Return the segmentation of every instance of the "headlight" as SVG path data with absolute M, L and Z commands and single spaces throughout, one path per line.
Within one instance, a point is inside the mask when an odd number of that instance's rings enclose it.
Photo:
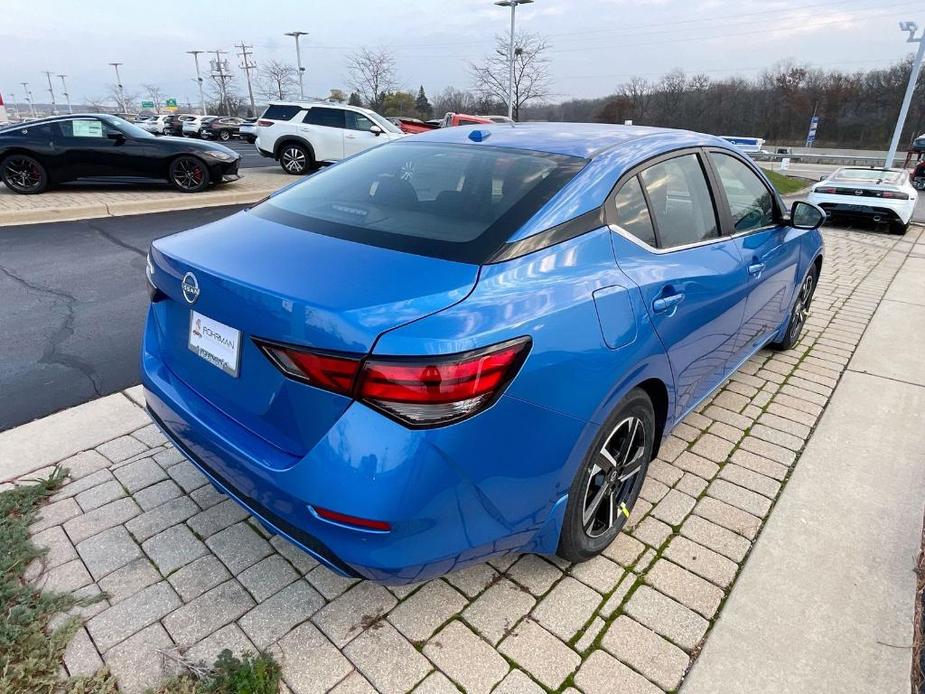
M 220 151 L 205 151 L 204 154 L 209 157 L 221 161 L 234 161 L 235 155 Z

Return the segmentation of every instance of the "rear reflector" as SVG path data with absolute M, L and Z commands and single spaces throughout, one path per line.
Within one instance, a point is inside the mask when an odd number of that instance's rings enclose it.
M 318 507 L 312 507 L 319 518 L 329 521 L 366 530 L 370 530 L 382 532 L 387 532 L 391 530 L 391 524 L 385 521 L 374 520 L 362 518 Z
M 281 371 L 294 378 L 326 390 L 356 398 L 410 427 L 434 426 L 459 421 L 484 409 L 496 399 L 513 378 L 529 350 L 530 338 L 523 337 L 485 348 L 446 356 L 404 357 L 373 357 L 363 358 L 312 352 L 290 346 L 257 341 L 258 345 Z

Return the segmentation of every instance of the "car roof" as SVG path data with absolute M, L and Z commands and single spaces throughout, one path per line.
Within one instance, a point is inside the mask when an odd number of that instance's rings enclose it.
M 548 122 L 500 124 L 495 123 L 441 128 L 414 135 L 407 141 L 422 142 L 426 141 L 463 144 L 473 142 L 469 134 L 476 130 L 482 133 L 481 145 L 531 150 L 580 157 L 590 159 L 606 151 L 643 138 L 662 138 L 677 141 L 678 147 L 715 145 L 728 147 L 729 143 L 714 136 L 676 129 L 608 124 Z

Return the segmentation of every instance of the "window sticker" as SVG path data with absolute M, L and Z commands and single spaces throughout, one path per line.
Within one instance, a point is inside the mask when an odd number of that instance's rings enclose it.
M 103 137 L 102 124 L 99 120 L 76 120 L 72 122 L 74 137 Z

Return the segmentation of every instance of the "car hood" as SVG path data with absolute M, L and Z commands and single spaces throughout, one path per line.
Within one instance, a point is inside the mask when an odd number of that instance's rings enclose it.
M 201 151 L 220 151 L 236 157 L 240 156 L 235 150 L 216 143 L 175 136 L 163 136 L 157 138 L 157 142 L 177 145 L 179 149 Z

